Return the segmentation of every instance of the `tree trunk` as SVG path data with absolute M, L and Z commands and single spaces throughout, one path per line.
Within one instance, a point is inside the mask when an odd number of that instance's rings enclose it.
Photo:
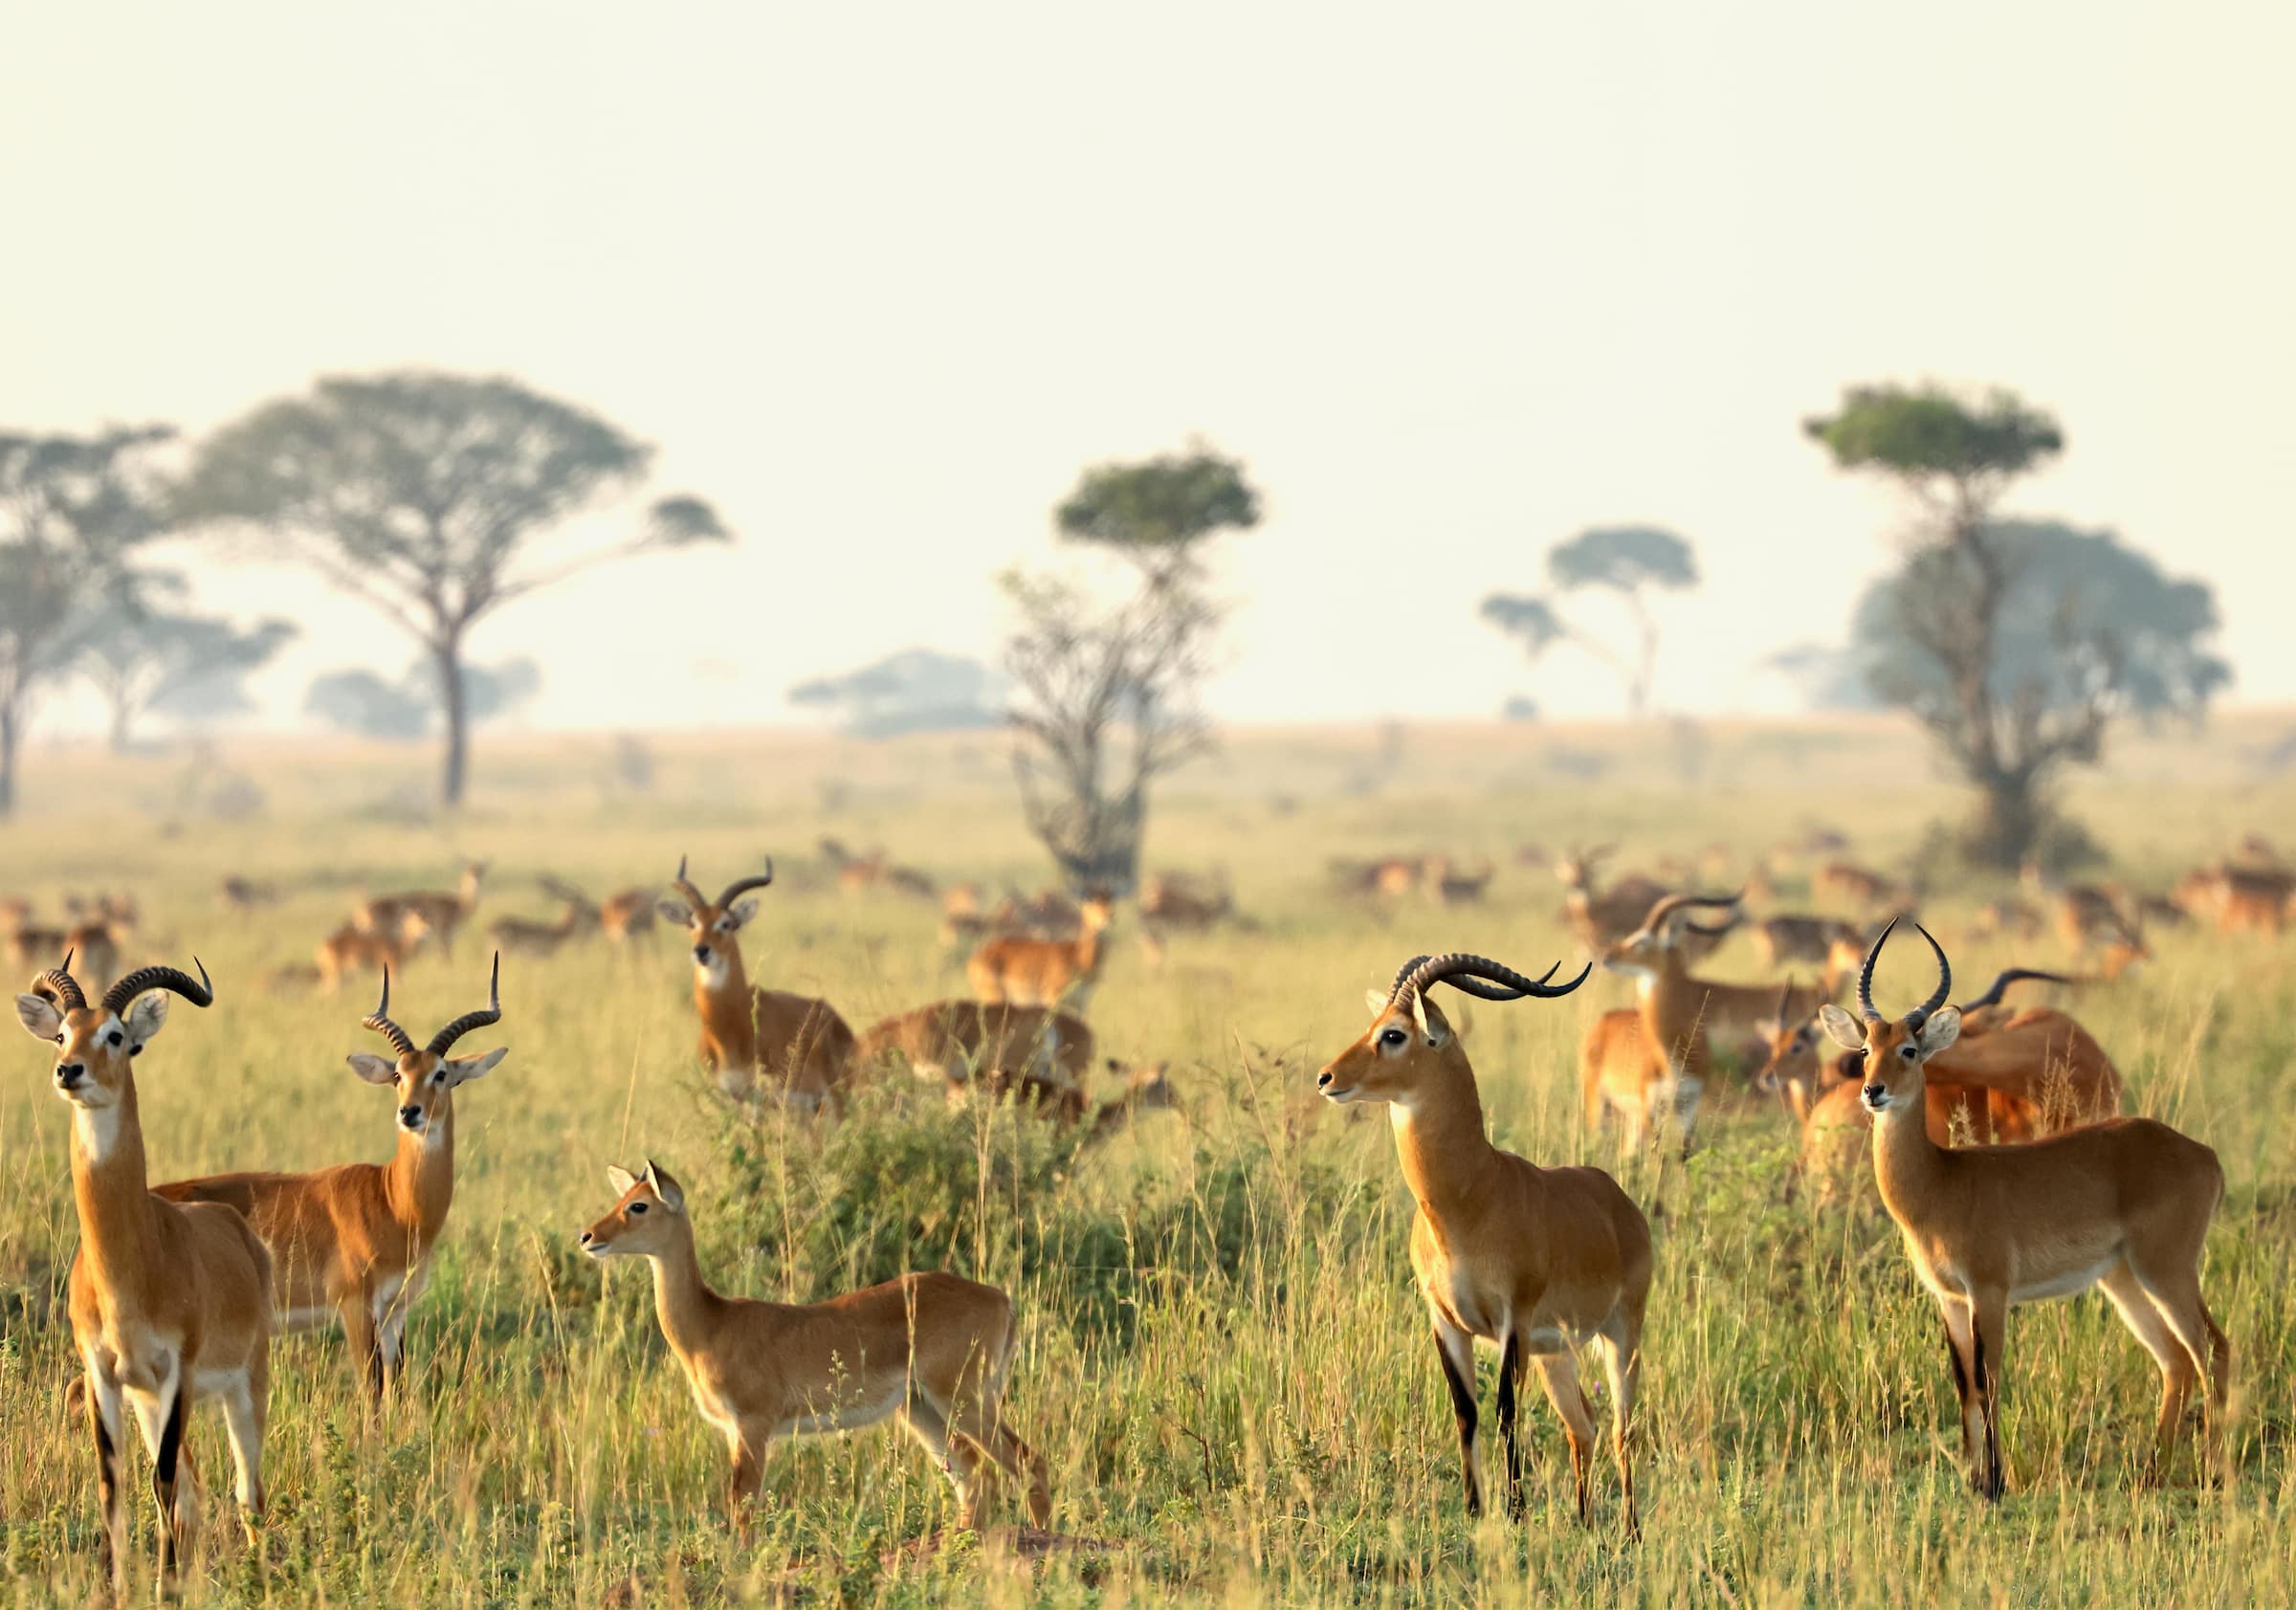
M 453 810 L 463 803 L 467 780 L 468 722 L 465 682 L 461 673 L 459 636 L 452 633 L 432 645 L 434 667 L 439 679 L 444 719 L 444 756 L 441 793 L 442 807 Z
M 1980 793 L 1976 807 L 1963 830 L 1964 852 L 1970 861 L 1981 866 L 2004 871 L 2016 871 L 2037 849 L 2049 814 L 2030 775 L 2015 770 L 2002 770 L 1972 779 Z

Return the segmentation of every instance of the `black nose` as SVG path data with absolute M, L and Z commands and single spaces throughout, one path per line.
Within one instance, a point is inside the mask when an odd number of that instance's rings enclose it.
M 1869 1103 L 1884 1098 L 1886 1094 L 1885 1088 L 1879 1084 L 1867 1084 L 1862 1087 L 1863 1097 Z
M 84 1064 L 58 1064 L 55 1072 L 56 1080 L 60 1088 L 68 1091 L 76 1088 L 85 1072 Z
M 694 959 L 698 962 L 705 962 L 709 959 L 710 950 L 707 945 L 698 945 L 693 948 Z
M 403 1106 L 399 1111 L 399 1116 L 403 1124 L 411 1125 L 422 1117 L 422 1109 L 418 1106 Z
M 581 1233 L 578 1244 L 585 1246 L 589 1245 L 592 1239 L 592 1232 L 586 1229 Z
M 1332 1081 L 1333 1073 L 1327 1069 L 1318 1073 L 1317 1084 L 1319 1089 L 1328 1088 Z

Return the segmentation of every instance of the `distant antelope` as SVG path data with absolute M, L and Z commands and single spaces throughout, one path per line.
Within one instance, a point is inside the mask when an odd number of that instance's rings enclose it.
M 810 1112 L 840 1092 L 851 1072 L 856 1042 L 848 1023 L 824 1000 L 750 984 L 737 934 L 756 914 L 758 901 L 740 896 L 772 883 L 771 860 L 762 874 L 734 880 L 711 901 L 688 879 L 683 856 L 672 884 L 681 899 L 662 901 L 657 909 L 663 920 L 689 931 L 693 943 L 695 1003 L 701 1028 L 698 1055 L 728 1094 L 746 1095 L 764 1078 L 792 1106 Z
M 983 1478 L 996 1467 L 1025 1484 L 1027 1514 L 1038 1528 L 1051 1520 L 1047 1464 L 1003 1419 L 1002 1402 L 1017 1340 L 1011 1301 L 1003 1291 L 945 1273 L 912 1273 L 818 1304 L 793 1305 L 723 1296 L 708 1285 L 699 1268 L 687 1194 L 669 1172 L 649 1161 L 642 1177 L 616 1166 L 607 1172 L 618 1199 L 610 1211 L 582 1233 L 581 1245 L 591 1256 L 642 1255 L 651 1265 L 659 1328 L 684 1372 L 702 1418 L 725 1441 L 732 1465 L 727 1505 L 734 1523 L 746 1534 L 771 1441 L 778 1437 L 856 1429 L 893 1418 L 926 1448 L 955 1486 L 962 1527 L 977 1528 L 983 1509 Z
M 1689 919 L 1694 909 L 1735 909 L 1737 897 L 1677 894 L 1654 902 L 1641 927 L 1605 949 L 1601 965 L 1637 981 L 1637 1005 L 1600 1014 L 1582 1036 L 1579 1055 L 1584 1122 L 1597 1131 L 1614 1117 L 1623 1121 L 1622 1145 L 1627 1153 L 1639 1149 L 1656 1127 L 1670 1118 L 1678 1129 L 1685 1156 L 1690 1151 L 1696 1114 L 1712 1070 L 1706 987 L 1689 978 L 1682 950 L 1688 933 L 1699 927 Z
M 651 936 L 656 924 L 656 896 L 652 891 L 645 888 L 629 888 L 611 893 L 598 908 L 597 918 L 599 927 L 608 940 L 618 944 L 626 944 Z
M 1566 1429 L 1581 1523 L 1589 1518 L 1589 1474 L 1598 1437 L 1571 1348 L 1594 1342 L 1605 1368 L 1625 1531 L 1638 1533 L 1629 1440 L 1652 1268 L 1650 1228 L 1641 1210 L 1606 1173 L 1587 1167 L 1542 1168 L 1490 1143 L 1474 1073 L 1458 1038 L 1427 994 L 1439 982 L 1487 1000 L 1553 999 L 1582 983 L 1587 972 L 1560 986 L 1525 976 L 1486 959 L 1457 953 L 1406 960 L 1389 990 L 1368 992 L 1371 1026 L 1317 1074 L 1317 1089 L 1335 1104 L 1387 1103 L 1401 1168 L 1417 1205 L 1410 1240 L 1410 1262 L 1432 1319 L 1437 1350 L 1458 1424 L 1464 1487 L 1469 1513 L 1479 1513 L 1475 1343 L 1486 1340 L 1501 1352 L 1496 1417 L 1504 1448 L 1509 1511 L 1519 1516 L 1524 1507 L 1516 1432 L 1517 1398 L 1532 1361 Z
M 878 1022 L 859 1037 L 856 1060 L 865 1069 L 897 1058 L 916 1076 L 959 1086 L 992 1073 L 1048 1083 L 1080 1084 L 1093 1063 L 1094 1045 L 1092 1029 L 1078 1017 L 1039 1007 L 947 999 Z
M 1813 893 L 1821 898 L 1833 899 L 1867 910 L 1882 907 L 1901 898 L 1903 892 L 1898 884 L 1881 872 L 1845 860 L 1836 859 L 1820 868 L 1812 881 Z
M 1448 857 L 1437 856 L 1428 858 L 1423 869 L 1424 881 L 1428 893 L 1442 904 L 1452 906 L 1481 903 L 1496 870 L 1488 859 L 1481 861 L 1474 871 L 1460 871 Z
M 1925 1123 L 1927 1065 L 1958 1038 L 1961 1015 L 1947 1003 L 1952 975 L 1943 948 L 1919 926 L 1937 959 L 1939 983 L 1929 999 L 1896 1022 L 1884 1017 L 1872 1002 L 1872 970 L 1891 929 L 1877 938 L 1858 983 L 1859 1019 L 1830 1004 L 1821 1016 L 1835 1043 L 1865 1054 L 1861 1098 L 1876 1119 L 1873 1154 L 1877 1184 L 1917 1272 L 1941 1308 L 1960 1405 L 1963 1448 L 1974 1488 L 1991 1501 L 2007 1486 L 1998 1440 L 2000 1381 L 2009 1309 L 2020 1303 L 2070 1296 L 2099 1285 L 2161 1372 L 2162 1400 L 2153 1453 L 2153 1474 L 2165 1474 L 2194 1388 L 2204 1382 L 2209 1440 L 2216 1443 L 2227 1394 L 2233 1348 L 2208 1311 L 2198 1277 L 2208 1227 L 2224 1195 L 2224 1175 L 2214 1151 L 2152 1118 L 2114 1118 L 2020 1145 L 1949 1151 L 1931 1139 Z
M 276 904 L 279 898 L 279 892 L 275 885 L 233 874 L 222 877 L 219 887 L 220 897 L 226 906 L 236 912 L 248 913 Z
M 430 1277 L 430 1259 L 451 1209 L 454 1181 L 454 1091 L 496 1069 L 507 1052 L 499 1048 L 476 1057 L 449 1058 L 446 1054 L 464 1035 L 500 1021 L 498 955 L 490 976 L 488 1005 L 450 1021 L 421 1049 L 389 1015 L 389 977 L 385 973 L 380 1003 L 361 1025 L 386 1038 L 396 1060 L 361 1052 L 346 1057 L 359 1079 L 394 1091 L 396 1151 L 388 1164 L 351 1163 L 298 1174 L 240 1173 L 188 1180 L 155 1188 L 168 1202 L 223 1203 L 244 1215 L 271 1251 L 276 1324 L 287 1333 L 317 1328 L 340 1317 L 354 1370 L 375 1399 L 384 1396 L 402 1373 L 406 1324 Z
M 1803 915 L 1774 915 L 1749 923 L 1746 932 L 1762 966 L 1772 970 L 1798 962 L 1823 966 L 1836 943 L 1844 941 L 1862 945 L 1863 934 L 1858 925 L 1836 918 Z
M 403 968 L 407 959 L 429 932 L 427 922 L 418 911 L 408 910 L 401 914 L 394 928 L 368 931 L 347 922 L 323 938 L 314 952 L 319 984 L 327 995 L 337 994 L 343 977 L 354 971 L 381 971 L 393 967 Z
M 453 938 L 460 926 L 474 915 L 479 898 L 481 882 L 490 865 L 485 861 L 465 861 L 456 893 L 417 892 L 371 897 L 354 909 L 353 925 L 368 933 L 387 933 L 395 926 L 402 926 L 408 914 L 421 917 L 424 933 L 437 939 L 442 956 L 451 957 Z
M 1097 891 L 1080 905 L 1080 935 L 1072 942 L 1005 937 L 992 938 L 976 950 L 967 965 L 967 978 L 978 1000 L 1060 1008 L 1082 1016 L 1096 987 L 1106 951 L 1105 937 L 1114 917 L 1113 896 Z
M 825 856 L 836 867 L 840 890 L 849 894 L 881 887 L 916 898 L 932 899 L 937 892 L 932 878 L 918 870 L 894 864 L 881 849 L 862 857 L 851 854 L 839 840 L 824 838 L 819 845 Z
M 116 1599 L 125 1598 L 127 1531 L 120 1466 L 124 1441 L 123 1404 L 132 1408 L 154 1467 L 162 1583 L 172 1590 L 180 1554 L 197 1526 L 197 1482 L 179 1487 L 179 1461 L 197 1395 L 219 1400 L 236 1468 L 236 1497 L 251 1526 L 263 1505 L 262 1467 L 271 1327 L 269 1252 L 242 1216 L 227 1206 L 169 1203 L 151 1194 L 133 1059 L 162 1031 L 171 992 L 203 1008 L 213 1000 L 204 966 L 197 981 L 172 967 L 145 967 L 119 979 L 91 1008 L 65 958 L 15 999 L 19 1020 L 33 1039 L 56 1046 L 54 1086 L 73 1110 L 70 1158 L 80 1241 L 69 1275 L 69 1316 L 85 1380 L 76 1396 L 85 1407 L 96 1450 L 103 1547 Z
M 65 936 L 65 949 L 77 955 L 79 959 L 77 970 L 88 987 L 104 990 L 119 970 L 121 958 L 119 941 L 111 918 L 99 915 L 79 920 Z
M 1151 875 L 1141 886 L 1138 907 L 1141 922 L 1164 929 L 1205 931 L 1235 915 L 1234 900 L 1223 882 L 1218 886 L 1168 873 Z
M 1597 866 L 1616 850 L 1608 844 L 1574 849 L 1557 861 L 1554 871 L 1565 890 L 1565 920 L 1585 954 L 1598 955 L 1608 945 L 1639 926 L 1646 910 L 1668 893 L 1665 887 L 1641 876 L 1627 876 L 1606 890 L 1599 890 L 1594 881 Z
M 561 902 L 559 917 L 547 923 L 515 916 L 502 917 L 490 926 L 489 933 L 497 949 L 538 956 L 551 955 L 577 936 L 597 931 L 601 922 L 600 908 L 590 903 L 581 891 L 555 878 L 541 879 L 541 888 Z

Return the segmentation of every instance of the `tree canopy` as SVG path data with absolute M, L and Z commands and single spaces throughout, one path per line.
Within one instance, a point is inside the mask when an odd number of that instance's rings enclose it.
M 266 617 L 244 629 L 226 619 L 147 603 L 143 608 L 122 612 L 84 634 L 81 662 L 84 673 L 110 708 L 110 741 L 116 750 L 129 747 L 137 718 L 149 714 L 193 724 L 223 719 L 254 709 L 244 684 L 248 675 L 269 663 L 298 631 L 287 620 Z
M 1098 544 L 1154 564 L 1183 557 L 1206 537 L 1223 530 L 1254 528 L 1261 518 L 1260 496 L 1246 477 L 1244 465 L 1199 443 L 1182 453 L 1165 454 L 1134 463 L 1111 463 L 1088 468 L 1055 512 L 1055 528 L 1067 540 Z
M 370 603 L 425 648 L 445 721 L 444 801 L 459 803 L 466 774 L 466 713 L 460 705 L 465 638 L 475 625 L 502 606 L 598 563 L 638 554 L 731 540 L 711 505 L 684 494 L 656 499 L 629 538 L 545 560 L 536 549 L 575 517 L 636 487 L 651 470 L 652 451 L 600 417 L 509 380 L 404 370 L 370 376 L 324 376 L 307 395 L 268 402 L 205 441 L 180 496 L 186 517 L 253 530 L 341 588 Z
M 1989 503 L 2008 482 L 2061 453 L 2066 443 L 2055 417 L 2029 406 L 2008 389 L 1995 388 L 1974 402 L 1933 383 L 1911 386 L 1884 384 L 1848 387 L 1837 411 L 1804 419 L 1804 432 L 1826 448 L 1840 468 L 1883 473 L 1928 498 L 1951 490 L 1968 503 Z
M 1635 641 L 1625 649 L 1565 616 L 1551 598 L 1542 595 L 1495 593 L 1484 597 L 1477 611 L 1489 625 L 1518 639 L 1534 663 L 1558 643 L 1572 643 L 1609 666 L 1623 680 L 1630 712 L 1639 717 L 1648 711 L 1659 639 L 1658 626 L 1645 594 L 1651 590 L 1681 590 L 1696 585 L 1701 578 L 1690 543 L 1671 531 L 1646 524 L 1589 528 L 1550 549 L 1546 562 L 1550 583 L 1558 595 L 1595 587 L 1617 593 L 1631 617 Z

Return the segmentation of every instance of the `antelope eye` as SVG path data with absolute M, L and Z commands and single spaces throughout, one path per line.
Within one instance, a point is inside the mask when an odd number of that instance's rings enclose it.
M 123 1043 L 123 1034 L 118 1028 L 108 1032 L 106 1039 L 108 1044 L 113 1047 L 118 1047 Z
M 1901 1058 L 1909 1061 L 1913 1060 L 1916 1054 L 1916 1048 L 1910 1043 L 1899 1047 L 1899 1054 Z
M 640 1202 L 634 1202 L 628 1207 L 628 1212 L 632 1215 L 643 1215 L 647 1210 L 647 1203 Z
M 54 1036 L 54 1042 L 60 1047 L 66 1044 L 66 1036 L 62 1031 Z
M 1392 1026 L 1382 1031 L 1380 1037 L 1381 1045 L 1400 1047 L 1405 1043 L 1407 1036 L 1400 1027 Z

